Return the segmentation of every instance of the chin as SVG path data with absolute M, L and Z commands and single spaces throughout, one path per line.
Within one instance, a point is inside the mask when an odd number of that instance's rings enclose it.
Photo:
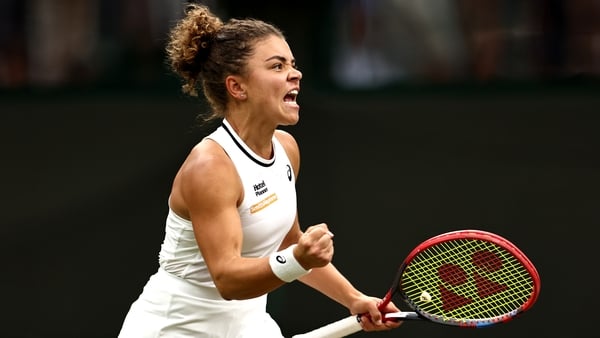
M 297 124 L 299 120 L 299 114 L 297 113 L 293 113 L 295 114 L 289 114 L 285 116 L 285 120 L 280 123 L 280 125 L 285 126 L 292 126 Z
M 296 125 L 299 121 L 299 116 L 297 115 L 296 114 L 295 118 L 290 121 L 289 122 L 287 125 L 292 125 L 290 126 Z
M 293 126 L 297 124 L 298 122 L 298 118 L 297 120 L 288 122 L 281 123 L 280 126 Z

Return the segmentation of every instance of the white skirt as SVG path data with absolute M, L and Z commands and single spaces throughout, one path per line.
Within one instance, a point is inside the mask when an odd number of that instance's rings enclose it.
M 159 268 L 158 272 L 151 276 L 138 299 L 131 306 L 118 336 L 120 338 L 156 338 L 160 337 L 179 338 L 189 337 L 200 338 L 254 338 L 258 337 L 271 338 L 283 338 L 281 331 L 277 324 L 266 311 L 267 295 L 247 300 L 224 300 L 215 288 L 209 288 L 196 286 Z

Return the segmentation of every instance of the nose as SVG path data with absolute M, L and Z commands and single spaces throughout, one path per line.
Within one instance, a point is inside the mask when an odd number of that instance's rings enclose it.
M 302 72 L 299 70 L 294 68 L 294 69 L 291 70 L 288 76 L 288 79 L 291 80 L 298 80 L 302 79 Z

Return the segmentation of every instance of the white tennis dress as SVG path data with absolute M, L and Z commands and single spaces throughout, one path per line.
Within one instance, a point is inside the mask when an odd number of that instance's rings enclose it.
M 169 209 L 166 224 L 165 236 L 159 255 L 159 269 L 148 281 L 138 299 L 132 304 L 121 329 L 119 338 L 194 337 L 236 337 L 262 338 L 282 337 L 280 328 L 266 311 L 267 295 L 247 300 L 225 300 L 219 295 L 195 240 L 191 222 L 179 216 Z M 273 137 L 274 156 L 270 159 L 261 158 L 245 145 L 227 121 L 223 120 L 223 124 L 207 137 L 218 143 L 227 153 L 235 165 L 244 188 L 244 199 L 238 209 L 240 215 L 243 233 L 242 257 L 265 257 L 277 250 L 285 236 L 291 228 L 296 214 L 296 202 L 295 179 L 291 165 L 283 146 Z

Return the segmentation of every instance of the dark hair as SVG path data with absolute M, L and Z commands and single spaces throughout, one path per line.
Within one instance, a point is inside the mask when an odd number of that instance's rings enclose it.
M 226 106 L 228 98 L 224 80 L 229 75 L 243 75 L 246 70 L 247 60 L 253 54 L 255 43 L 272 35 L 284 38 L 282 31 L 270 24 L 260 20 L 252 19 L 231 19 L 224 23 L 205 6 L 191 3 L 186 9 L 186 15 L 171 29 L 166 50 L 171 69 L 184 79 L 184 83 L 182 87 L 183 92 L 196 97 L 199 80 L 205 96 L 212 110 L 212 114 L 204 119 L 207 121 L 224 116 Z

